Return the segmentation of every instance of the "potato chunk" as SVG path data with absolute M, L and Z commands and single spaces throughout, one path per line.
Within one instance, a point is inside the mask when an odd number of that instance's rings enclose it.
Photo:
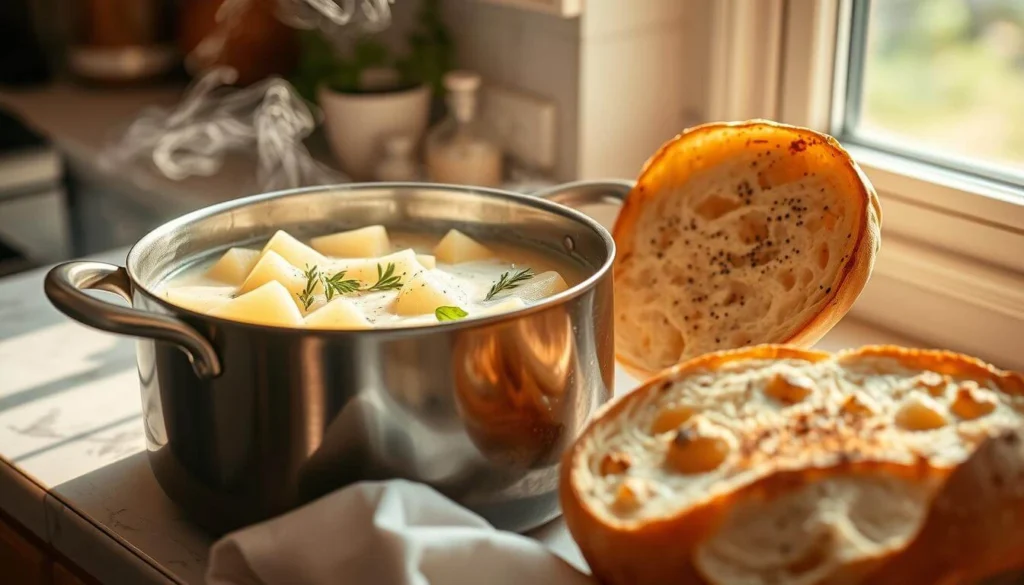
M 233 247 L 223 254 L 219 260 L 208 270 L 206 277 L 237 286 L 242 283 L 251 271 L 260 256 L 260 251 L 243 248 Z
M 343 258 L 372 258 L 385 255 L 390 251 L 391 246 L 387 231 L 383 225 L 375 225 L 357 229 L 314 238 L 311 241 L 312 247 L 321 254 Z
M 289 263 L 281 256 L 272 250 L 261 257 L 239 289 L 238 294 L 245 294 L 272 281 L 279 282 L 292 296 L 297 306 L 301 306 L 301 302 L 296 296 L 303 291 L 307 280 L 303 272 Z M 322 288 L 322 284 L 318 284 L 318 292 Z
M 366 285 L 373 285 L 378 279 L 377 265 L 380 265 L 382 269 L 386 269 L 388 264 L 395 263 L 394 275 L 399 277 L 402 283 L 406 283 L 416 274 L 426 269 L 417 261 L 415 252 L 411 249 L 407 249 L 392 254 L 368 260 L 359 260 L 347 263 L 337 263 L 331 267 L 332 272 L 339 270 L 346 270 L 345 279 L 355 279 Z
M 163 294 L 164 298 L 171 304 L 201 313 L 206 313 L 222 305 L 231 300 L 234 287 L 228 286 L 180 286 L 166 289 Z
M 518 297 L 529 303 L 533 303 L 567 290 L 568 286 L 564 279 L 556 271 L 547 271 L 536 275 L 513 289 L 507 289 L 498 294 L 493 298 Z
M 277 253 L 289 263 L 298 268 L 304 269 L 315 266 L 322 267 L 328 261 L 323 255 L 298 240 L 284 231 L 278 231 L 267 243 L 261 252 L 261 257 L 272 251 Z
M 417 261 L 425 268 L 430 269 L 436 268 L 436 260 L 435 256 L 431 255 L 423 254 L 417 254 L 416 257 Z
M 453 264 L 478 260 L 484 260 L 494 257 L 494 253 L 488 248 L 458 230 L 452 229 L 443 237 L 433 250 L 437 260 L 444 263 Z
M 307 315 L 305 319 L 305 325 L 310 328 L 317 329 L 360 329 L 371 328 L 372 325 L 360 309 L 348 299 L 340 298 L 335 298 L 320 308 Z
M 432 313 L 440 306 L 463 306 L 467 300 L 465 292 L 452 280 L 445 274 L 438 271 L 431 271 L 423 270 L 410 278 L 402 288 L 394 304 L 395 313 L 399 315 L 416 315 Z
M 289 326 L 301 326 L 303 322 L 302 316 L 293 299 L 293 295 L 280 282 L 270 281 L 252 291 L 237 297 L 212 310 L 209 314 L 216 317 L 243 322 L 264 325 Z

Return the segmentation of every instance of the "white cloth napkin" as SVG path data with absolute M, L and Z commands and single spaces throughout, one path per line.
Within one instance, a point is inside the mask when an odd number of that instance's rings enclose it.
M 394 481 L 357 484 L 331 494 L 283 516 L 231 533 L 213 545 L 207 576 L 207 585 L 519 585 L 523 583 L 570 585 L 593 585 L 591 578 L 570 566 L 538 541 L 516 534 L 497 530 L 480 517 L 424 485 L 405 481 Z

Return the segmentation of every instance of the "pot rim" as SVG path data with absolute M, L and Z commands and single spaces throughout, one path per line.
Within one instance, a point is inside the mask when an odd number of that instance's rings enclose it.
M 236 327 L 252 331 L 297 334 L 314 337 L 363 336 L 390 337 L 443 330 L 449 331 L 494 325 L 543 311 L 570 301 L 590 291 L 611 272 L 617 251 L 613 237 L 605 227 L 589 216 L 573 208 L 530 194 L 512 192 L 499 189 L 435 183 L 411 182 L 366 182 L 305 187 L 275 191 L 238 198 L 204 207 L 173 219 L 153 229 L 132 245 L 126 257 L 125 268 L 133 289 L 175 314 L 182 314 L 223 326 Z M 608 254 L 604 263 L 582 281 L 562 292 L 545 298 L 541 302 L 511 311 L 483 317 L 426 324 L 360 329 L 313 329 L 250 323 L 216 317 L 172 304 L 162 298 L 136 277 L 134 267 L 142 250 L 149 248 L 153 241 L 190 223 L 228 211 L 268 200 L 296 196 L 321 191 L 354 191 L 362 189 L 397 189 L 401 188 L 436 189 L 466 195 L 479 195 L 510 200 L 573 220 L 595 231 L 604 243 Z

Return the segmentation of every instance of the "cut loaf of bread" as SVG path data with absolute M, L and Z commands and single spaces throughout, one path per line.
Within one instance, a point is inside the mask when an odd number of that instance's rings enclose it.
M 617 357 L 623 365 L 644 378 L 667 367 L 707 352 L 765 343 L 814 344 L 846 313 L 867 282 L 879 244 L 881 213 L 874 189 L 849 155 L 831 137 L 806 129 L 757 120 L 739 123 L 715 123 L 692 128 L 665 144 L 646 164 L 615 223 L 614 234 L 618 250 L 615 266 L 615 324 Z
M 599 582 L 609 585 L 711 584 L 718 585 L 811 585 L 829 583 L 959 583 L 1024 564 L 1024 446 L 1018 431 L 1024 421 L 1024 376 L 998 370 L 972 358 L 947 352 L 873 346 L 834 355 L 776 344 L 709 354 L 672 368 L 601 411 L 564 457 L 560 495 L 567 525 Z

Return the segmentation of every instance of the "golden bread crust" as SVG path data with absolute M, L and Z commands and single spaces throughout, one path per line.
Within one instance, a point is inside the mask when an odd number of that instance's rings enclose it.
M 677 362 L 704 352 L 697 345 L 716 350 L 766 343 L 785 343 L 807 347 L 816 342 L 848 312 L 869 278 L 880 243 L 881 210 L 876 192 L 861 170 L 844 149 L 831 137 L 806 129 L 763 120 L 753 120 L 744 122 L 707 124 L 688 129 L 661 147 L 646 163 L 615 224 L 613 233 L 618 249 L 615 265 L 617 284 L 616 321 L 617 359 L 631 373 L 643 379 Z M 759 144 L 770 142 L 779 147 L 772 150 L 773 161 L 756 172 L 762 195 L 774 187 L 784 186 L 810 174 L 832 186 L 824 196 L 842 202 L 857 217 L 849 217 L 854 240 L 827 292 L 815 302 L 813 314 L 802 312 L 793 316 L 801 322 L 789 324 L 779 338 L 729 338 L 701 330 L 687 333 L 702 343 L 684 343 L 695 350 L 684 350 L 683 358 L 670 361 L 653 357 L 649 352 L 629 350 L 643 330 L 658 327 L 660 323 L 637 323 L 625 318 L 626 313 L 639 311 L 642 304 L 631 291 L 620 290 L 619 281 L 654 252 L 637 244 L 670 235 L 678 240 L 694 235 L 685 233 L 685 226 L 674 226 L 668 235 L 649 218 L 645 220 L 642 212 L 649 208 L 665 209 L 667 199 L 703 196 L 706 190 L 689 193 L 683 189 L 699 176 L 725 191 L 730 190 L 737 179 L 736 160 L 753 152 L 752 140 Z M 662 294 L 683 300 L 694 290 L 692 278 L 689 286 L 657 284 Z M 806 297 L 827 287 L 802 282 L 797 287 Z M 766 265 L 772 271 L 784 270 L 781 265 Z M 799 226 L 795 217 L 781 220 Z M 823 237 L 842 238 L 842 234 L 827 234 Z M 708 334 L 718 339 L 704 339 Z M 807 253 L 800 261 L 807 262 Z M 733 233 L 732 244 L 738 239 Z
M 875 585 L 902 585 L 908 583 L 935 585 L 975 582 L 1024 567 L 1024 491 L 1020 486 L 1024 485 L 1024 429 L 1013 429 L 997 434 L 981 444 L 970 458 L 954 470 L 932 502 L 928 517 L 920 532 L 906 549 L 877 568 L 867 581 Z
M 796 583 L 953 583 L 1024 565 L 1024 471 L 1024 443 L 1020 434 L 994 428 L 998 439 L 982 440 L 965 460 L 948 464 L 921 454 L 911 462 L 885 456 L 885 446 L 840 442 L 838 456 L 831 459 L 812 455 L 817 438 L 802 443 L 809 453 L 806 467 L 779 466 L 730 491 L 712 490 L 710 497 L 658 516 L 612 519 L 594 503 L 583 486 L 592 484 L 590 463 L 595 434 L 635 412 L 637 405 L 681 379 L 720 371 L 750 360 L 803 360 L 810 363 L 833 361 L 857 375 L 857 366 L 889 359 L 901 366 L 974 381 L 997 388 L 1005 401 L 1024 396 L 1024 376 L 1003 371 L 974 358 L 946 351 L 916 350 L 890 346 L 871 346 L 836 354 L 777 345 L 762 346 L 711 353 L 678 365 L 645 382 L 639 389 L 606 405 L 566 453 L 562 462 L 560 496 L 566 523 L 598 581 L 611 585 L 677 583 L 727 585 L 702 569 L 701 550 L 729 522 L 737 508 L 846 478 L 895 482 L 920 495 L 920 529 L 913 538 L 846 561 L 809 581 L 785 581 Z M 825 432 L 835 421 L 821 420 L 815 430 Z M 792 448 L 782 447 L 779 458 L 792 460 Z M 941 562 L 934 561 L 936 551 L 944 551 Z M 744 465 L 756 466 L 764 462 L 748 462 Z M 968 497 L 971 492 L 987 497 Z

